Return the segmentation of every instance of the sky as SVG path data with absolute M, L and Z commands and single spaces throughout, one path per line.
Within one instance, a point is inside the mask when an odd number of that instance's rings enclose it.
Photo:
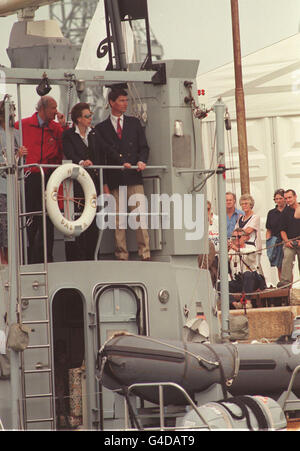
M 148 0 L 148 7 L 151 27 L 157 39 L 164 46 L 164 59 L 195 59 L 200 61 L 199 68 L 199 74 L 207 72 L 233 60 L 233 54 L 230 0 Z M 241 44 L 242 55 L 248 54 L 279 41 L 299 32 L 300 16 L 300 0 L 239 0 L 239 9 Z M 16 15 L 0 19 L 0 64 L 10 67 L 10 63 L 6 51 L 9 41 L 9 36 L 12 25 L 17 19 Z M 36 13 L 36 20 L 46 19 L 50 16 L 48 6 L 43 6 Z M 103 39 L 103 32 L 99 33 L 97 26 L 93 38 L 94 43 Z M 30 104 L 26 108 L 32 108 Z
M 200 60 L 199 72 L 205 72 L 233 60 L 230 0 L 148 0 L 148 5 L 151 27 L 158 40 L 163 44 L 166 59 L 179 58 Z M 299 31 L 300 15 L 300 0 L 239 0 L 240 31 L 241 37 L 241 49 L 243 56 L 294 34 Z M 0 18 L 0 41 L 2 45 L 0 49 L 0 64 L 9 65 L 9 60 L 6 54 L 11 26 L 16 19 L 16 15 L 5 18 Z M 36 12 L 36 19 L 43 19 L 48 17 L 48 6 L 43 6 Z
M 205 72 L 233 60 L 231 17 L 231 5 L 230 0 L 149 0 L 148 6 L 153 28 L 156 36 L 163 45 L 168 58 L 195 58 L 200 60 L 199 72 Z M 300 0 L 239 0 L 239 9 L 241 44 L 241 53 L 246 55 L 294 34 L 298 33 L 300 20 Z

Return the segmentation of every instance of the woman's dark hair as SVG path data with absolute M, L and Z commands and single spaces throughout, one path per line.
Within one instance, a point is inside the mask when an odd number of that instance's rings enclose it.
M 3 120 L 4 120 L 5 116 L 5 111 L 4 106 L 5 106 L 3 101 L 0 101 L 0 119 Z
M 90 110 L 90 105 L 87 103 L 82 102 L 75 104 L 71 111 L 71 118 L 74 124 L 78 124 L 77 123 L 78 118 L 82 116 L 82 111 L 86 109 Z
M 5 116 L 5 101 L 8 96 L 7 94 L 6 94 L 3 99 L 3 100 L 0 101 L 0 116 L 1 120 L 4 120 Z
M 276 196 L 276 195 L 280 195 L 281 197 L 285 197 L 284 196 L 285 191 L 282 189 L 277 189 L 274 193 L 274 201 Z

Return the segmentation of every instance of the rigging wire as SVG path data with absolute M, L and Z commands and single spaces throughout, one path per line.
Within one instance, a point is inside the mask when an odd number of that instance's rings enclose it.
M 234 170 L 234 155 L 232 141 L 231 123 L 228 109 L 226 109 L 225 117 L 225 121 L 227 133 L 226 132 L 227 140 L 227 145 L 230 164 L 231 180 L 231 184 L 232 188 L 231 190 L 236 196 L 236 186 Z
M 145 123 L 147 122 L 147 109 L 145 104 L 143 103 L 137 87 L 136 86 L 135 82 L 127 82 L 129 96 L 132 102 L 133 106 L 133 112 L 134 116 L 141 120 Z M 136 58 L 134 45 L 133 48 L 133 52 L 132 59 L 129 55 L 129 52 L 127 36 L 127 29 L 126 24 L 122 23 L 122 28 L 123 38 L 125 46 L 126 61 L 129 62 L 130 60 L 135 61 Z

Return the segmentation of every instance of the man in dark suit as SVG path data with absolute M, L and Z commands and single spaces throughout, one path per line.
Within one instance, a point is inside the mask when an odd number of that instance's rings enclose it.
M 119 165 L 123 166 L 122 170 L 106 170 L 105 175 L 108 187 L 105 191 L 110 193 L 115 197 L 117 213 L 122 210 L 120 197 L 125 192 L 124 187 L 126 187 L 126 194 L 127 200 L 133 195 L 138 195 L 140 199 L 144 198 L 144 193 L 142 173 L 146 167 L 149 153 L 149 149 L 143 128 L 137 118 L 125 115 L 128 104 L 127 91 L 120 89 L 112 89 L 109 94 L 108 98 L 111 109 L 111 113 L 109 117 L 95 127 L 110 149 L 106 154 L 106 165 Z M 128 260 L 129 256 L 126 243 L 126 226 L 119 224 L 123 218 L 116 215 L 116 222 L 115 238 L 116 244 L 115 254 L 117 259 L 122 260 Z M 146 226 L 142 224 L 136 230 L 138 249 L 138 253 L 142 260 L 150 260 L 149 234 Z M 140 211 L 145 213 L 145 205 L 140 205 Z M 137 169 L 132 169 L 132 166 L 137 166 Z M 132 209 L 135 207 L 128 207 Z

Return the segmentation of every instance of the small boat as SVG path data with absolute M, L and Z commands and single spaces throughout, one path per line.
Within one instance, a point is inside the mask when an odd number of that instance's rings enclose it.
M 222 344 L 180 342 L 130 334 L 120 334 L 107 341 L 99 353 L 99 367 L 103 365 L 102 382 L 106 388 L 122 391 L 133 384 L 163 383 L 168 382 L 180 385 L 194 400 L 200 401 L 204 393 L 204 400 L 211 391 L 211 400 L 218 401 L 229 396 L 260 395 L 279 400 L 285 393 L 293 373 L 299 364 L 299 356 L 295 351 L 295 344 L 282 345 L 277 343 L 239 344 L 228 343 Z M 159 395 L 157 387 L 138 388 L 133 391 L 143 399 L 155 403 L 159 402 Z M 186 403 L 186 399 L 178 397 L 177 391 L 167 388 L 163 398 L 166 405 Z M 300 392 L 300 374 L 294 378 L 293 393 L 299 398 Z M 218 385 L 220 390 L 216 391 Z

